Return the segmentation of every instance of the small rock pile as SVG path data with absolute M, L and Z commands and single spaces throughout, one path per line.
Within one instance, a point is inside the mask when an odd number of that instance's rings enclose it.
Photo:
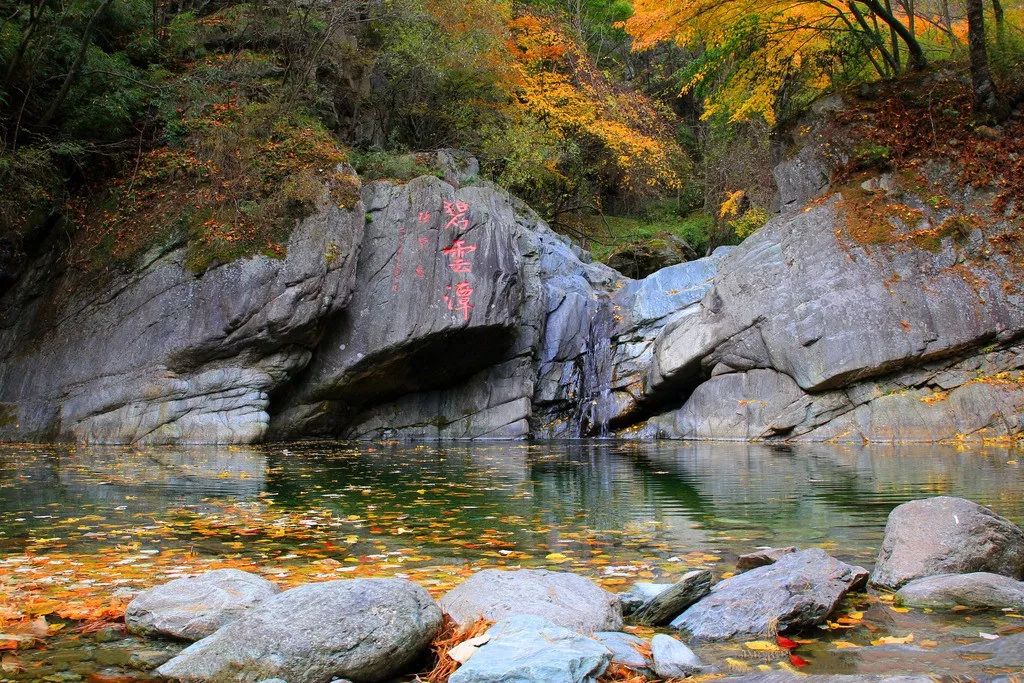
M 453 683 L 593 683 L 614 665 L 650 679 L 678 679 L 716 671 L 681 640 L 661 632 L 648 641 L 622 631 L 624 617 L 638 625 L 675 628 L 691 644 L 771 636 L 823 624 L 847 593 L 867 588 L 869 571 L 835 559 L 820 549 L 764 549 L 739 559 L 739 573 L 713 585 L 710 571 L 688 571 L 674 584 L 638 583 L 621 595 L 610 594 L 585 577 L 546 570 L 482 570 L 435 602 L 423 588 L 405 579 L 355 579 L 307 585 L 284 591 L 256 575 L 236 570 L 221 570 L 164 584 L 138 595 L 127 609 L 126 622 L 131 633 L 196 641 L 156 671 L 162 678 L 191 683 L 313 683 L 389 681 L 429 662 L 425 656 L 447 613 L 457 626 L 491 621 L 488 631 L 458 646 L 460 667 L 448 678 Z M 1024 530 L 989 510 L 966 499 L 940 497 L 903 504 L 892 511 L 870 584 L 893 591 L 904 604 L 940 609 L 956 606 L 995 609 L 1024 607 Z M 957 650 L 993 657 L 1010 667 L 1024 667 L 1024 633 Z M 909 683 L 932 679 L 914 676 L 799 676 L 824 681 L 884 681 Z M 795 674 L 772 672 L 723 679 L 766 683 L 795 680 Z

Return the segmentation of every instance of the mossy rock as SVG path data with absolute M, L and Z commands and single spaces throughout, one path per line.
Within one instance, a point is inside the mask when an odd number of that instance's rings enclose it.
M 651 238 L 632 241 L 618 248 L 606 259 L 606 263 L 628 277 L 637 279 L 645 277 L 665 267 L 692 260 L 698 257 L 696 251 L 683 239 L 670 233 L 662 232 Z

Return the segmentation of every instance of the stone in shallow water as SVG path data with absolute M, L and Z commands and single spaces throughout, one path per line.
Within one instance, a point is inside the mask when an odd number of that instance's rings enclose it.
M 660 626 L 668 623 L 687 608 L 702 598 L 710 592 L 712 575 L 710 571 L 704 570 L 690 571 L 683 575 L 678 582 L 665 591 L 660 593 L 647 602 L 634 613 L 633 618 L 638 624 L 650 626 Z
M 546 618 L 558 625 L 583 633 L 618 630 L 622 625 L 621 610 L 617 596 L 604 590 L 588 579 L 571 573 L 542 570 L 505 571 L 494 569 L 487 569 L 477 573 L 442 597 L 440 601 L 441 608 L 460 624 L 468 624 L 482 618 L 496 622 L 514 615 L 533 615 Z
M 822 623 L 849 591 L 864 584 L 867 576 L 867 570 L 838 561 L 819 549 L 809 549 L 787 555 L 772 565 L 757 568 L 725 580 L 716 585 L 708 596 L 698 602 L 673 621 L 671 625 L 689 634 L 693 639 L 710 641 L 749 636 L 765 636 L 791 629 L 796 629 Z
M 362 681 L 385 680 L 400 673 L 423 652 L 441 625 L 441 611 L 423 588 L 402 579 L 360 579 L 306 585 L 286 591 L 261 603 L 211 636 L 188 647 L 181 654 L 158 669 L 159 675 L 189 683 L 222 683 L 280 678 L 292 683 L 327 683 L 340 676 Z
M 737 561 L 737 569 L 740 571 L 746 571 L 757 567 L 769 565 L 779 560 L 783 556 L 797 551 L 796 546 L 789 546 L 780 548 L 768 548 L 760 549 L 752 553 L 745 554 L 740 556 Z
M 710 670 L 685 644 L 670 636 L 663 634 L 655 634 L 652 639 L 651 644 L 653 664 L 653 669 L 656 675 L 664 679 L 682 678 Z
M 661 593 L 671 588 L 674 584 L 664 583 L 637 582 L 628 590 L 619 594 L 620 602 L 624 616 L 630 616 L 645 604 Z
M 127 607 L 125 621 L 129 631 L 141 635 L 162 635 L 193 641 L 207 637 L 265 599 L 275 595 L 280 591 L 274 584 L 254 574 L 234 569 L 221 569 L 193 577 L 180 578 L 140 593 Z
M 921 500 L 914 500 L 896 507 L 889 515 L 882 544 L 871 579 L 873 585 L 895 590 L 912 580 L 926 576 L 978 572 L 991 572 L 1019 579 L 1024 578 L 1024 530 L 991 510 L 971 501 L 960 498 L 942 496 Z
M 1012 608 L 1024 611 L 1024 583 L 1006 576 L 984 572 L 975 572 L 966 574 L 951 574 L 931 576 L 917 579 L 906 584 L 895 594 L 901 603 L 910 606 L 943 609 L 959 605 L 982 609 L 997 609 Z
M 639 672 L 645 670 L 650 666 L 648 660 L 637 648 L 646 645 L 644 640 L 632 634 L 621 632 L 599 632 L 594 634 L 594 638 L 610 650 L 612 654 L 611 662 Z
M 450 683 L 593 683 L 604 672 L 612 658 L 611 652 L 601 643 L 555 624 L 546 618 L 530 615 L 519 615 L 500 621 L 488 630 L 489 640 L 460 668 L 449 679 Z

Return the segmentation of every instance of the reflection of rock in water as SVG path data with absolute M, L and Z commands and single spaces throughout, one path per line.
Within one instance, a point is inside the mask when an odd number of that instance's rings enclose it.
M 106 447 L 81 447 L 71 456 L 61 460 L 59 471 L 60 483 L 68 496 L 90 503 L 109 505 L 128 505 L 128 510 L 162 508 L 169 496 L 179 503 L 198 503 L 208 497 L 252 497 L 264 489 L 267 458 L 264 452 L 250 448 L 184 447 L 149 449 L 143 451 Z

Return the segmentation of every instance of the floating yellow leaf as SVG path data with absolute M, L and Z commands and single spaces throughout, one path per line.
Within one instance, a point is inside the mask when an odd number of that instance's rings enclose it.
M 835 648 L 840 649 L 844 649 L 857 648 L 861 646 L 851 642 L 847 641 L 840 640 L 832 643 Z
M 753 651 L 764 652 L 778 652 L 782 650 L 774 643 L 764 640 L 756 640 L 744 643 L 745 647 Z
M 900 613 L 906 613 L 910 612 L 910 609 L 906 607 L 899 607 L 894 606 L 890 607 L 890 609 L 895 612 Z
M 566 562 L 570 560 L 570 558 L 563 554 L 558 552 L 554 552 L 545 556 L 546 560 L 553 563 L 562 563 Z
M 725 661 L 727 665 L 735 669 L 742 670 L 747 670 L 751 668 L 749 664 L 741 660 L 733 658 L 726 658 Z
M 907 644 L 913 642 L 914 638 L 914 634 L 910 634 L 903 637 L 889 636 L 885 636 L 871 641 L 871 644 L 875 646 L 881 645 L 898 644 Z

